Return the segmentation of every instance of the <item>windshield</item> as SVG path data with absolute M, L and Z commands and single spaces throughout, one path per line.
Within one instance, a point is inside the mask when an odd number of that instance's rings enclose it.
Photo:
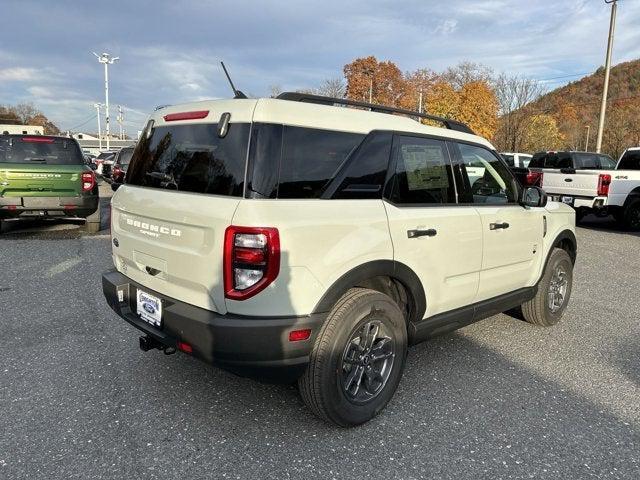
M 16 136 L 10 136 L 8 137 L 0 137 L 0 163 L 44 164 L 51 165 L 81 165 L 85 163 L 80 149 L 75 141 L 71 139 L 63 138 L 39 136 L 30 137 Z
M 227 134 L 222 139 L 217 135 L 217 124 L 196 124 L 155 127 L 148 139 L 144 134 L 135 150 L 127 174 L 127 183 L 139 186 L 155 188 L 164 188 L 182 191 L 230 196 L 241 196 L 243 192 L 245 167 L 250 127 L 248 123 L 230 124 Z
M 640 170 L 640 149 L 636 150 L 627 150 L 623 155 L 617 167 L 618 170 Z
M 130 162 L 134 151 L 134 149 L 122 149 L 120 153 L 118 159 L 118 164 L 121 166 L 125 166 L 129 165 Z
M 103 152 L 98 155 L 97 159 L 107 159 L 113 156 L 115 154 L 112 152 Z

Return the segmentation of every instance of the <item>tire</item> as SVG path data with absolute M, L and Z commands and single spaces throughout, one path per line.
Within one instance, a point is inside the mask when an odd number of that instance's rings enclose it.
M 406 358 L 408 338 L 405 319 L 397 304 L 388 296 L 376 291 L 362 288 L 348 290 L 333 307 L 315 340 L 307 369 L 297 383 L 304 402 L 313 413 L 325 421 L 344 427 L 365 423 L 379 413 L 389 402 L 396 390 L 403 373 Z M 367 348 L 370 343 L 374 348 Z
M 640 198 L 632 200 L 625 208 L 623 215 L 623 223 L 626 228 L 631 231 L 640 231 Z
M 538 290 L 535 297 L 522 305 L 522 312 L 526 321 L 535 325 L 548 327 L 557 324 L 561 318 L 569 302 L 572 289 L 573 275 L 573 263 L 568 253 L 560 248 L 555 248 L 549 258 L 543 276 L 538 285 Z M 558 300 L 560 293 L 563 300 Z M 553 298 L 551 290 L 553 283 Z

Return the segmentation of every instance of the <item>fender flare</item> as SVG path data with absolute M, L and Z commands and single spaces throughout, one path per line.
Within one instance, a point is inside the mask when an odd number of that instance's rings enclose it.
M 571 252 L 568 252 L 571 258 L 574 265 L 576 260 L 577 254 L 577 240 L 575 234 L 570 230 L 563 230 L 556 236 L 548 253 L 545 262 L 545 269 L 549 257 L 551 254 L 554 248 L 559 248 L 563 241 L 567 241 L 571 244 L 572 250 Z
M 391 260 L 376 260 L 359 265 L 344 274 L 332 284 L 315 306 L 313 313 L 328 313 L 341 296 L 348 290 L 373 277 L 386 276 L 399 281 L 406 289 L 409 295 L 411 317 L 410 321 L 421 320 L 426 310 L 426 299 L 422 283 L 416 273 L 409 267 L 402 263 Z

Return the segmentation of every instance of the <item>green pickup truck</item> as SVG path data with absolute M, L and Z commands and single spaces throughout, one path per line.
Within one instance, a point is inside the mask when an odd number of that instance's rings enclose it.
M 86 218 L 96 212 L 99 204 L 98 187 L 95 174 L 85 163 L 80 147 L 74 139 L 57 136 L 0 135 L 0 222 L 9 218 L 37 217 L 41 218 L 64 217 Z

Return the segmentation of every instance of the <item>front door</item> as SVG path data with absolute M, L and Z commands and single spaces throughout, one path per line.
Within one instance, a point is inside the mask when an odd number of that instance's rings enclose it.
M 537 278 L 542 258 L 543 223 L 544 209 L 524 207 L 519 204 L 521 188 L 507 167 L 490 150 L 480 146 L 455 142 L 451 142 L 451 149 L 458 163 L 460 183 L 459 193 L 461 202 L 474 205 L 481 219 L 483 244 L 483 253 L 478 292 L 475 301 L 481 301 L 514 291 L 533 284 Z
M 457 205 L 453 173 L 446 144 L 441 140 L 403 135 L 394 137 L 391 167 L 393 176 L 385 195 L 385 203 L 394 250 L 394 260 L 408 266 L 418 275 L 424 287 L 427 306 L 425 318 L 471 304 L 476 297 L 482 258 L 482 226 L 479 213 L 473 206 L 463 207 Z

